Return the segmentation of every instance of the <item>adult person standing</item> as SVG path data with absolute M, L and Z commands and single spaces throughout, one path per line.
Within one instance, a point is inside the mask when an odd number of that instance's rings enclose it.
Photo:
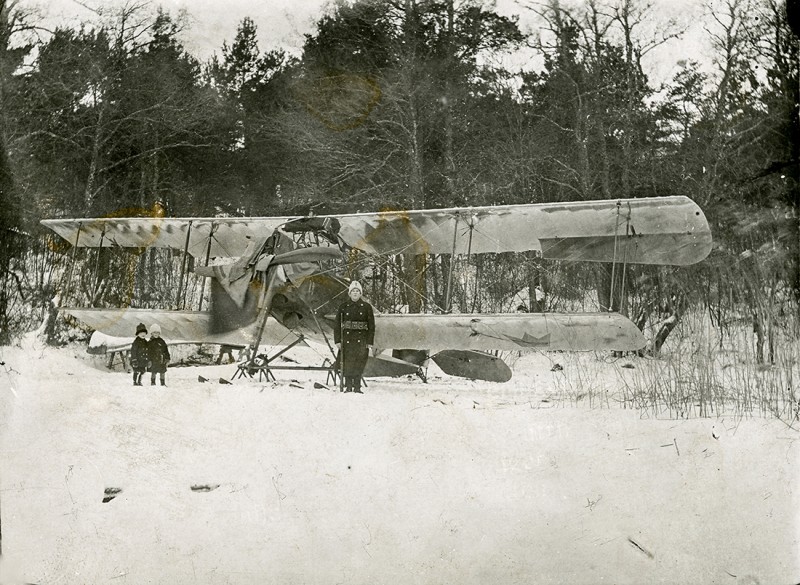
M 334 334 L 334 340 L 339 350 L 339 360 L 340 372 L 343 377 L 346 392 L 363 393 L 361 389 L 361 382 L 368 356 L 374 342 L 375 324 L 372 306 L 362 299 L 363 290 L 359 281 L 352 281 L 348 290 L 349 299 L 340 306 L 337 313 Z

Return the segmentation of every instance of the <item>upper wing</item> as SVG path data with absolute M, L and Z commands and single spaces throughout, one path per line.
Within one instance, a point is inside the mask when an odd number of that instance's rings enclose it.
M 51 229 L 71 244 L 81 247 L 124 247 L 128 248 L 165 247 L 181 250 L 185 248 L 195 258 L 216 257 L 237 257 L 243 255 L 250 242 L 269 235 L 289 218 L 159 218 L 137 217 L 133 218 L 106 218 L 41 220 L 42 224 Z
M 628 319 L 617 313 L 580 313 L 572 314 L 550 313 L 516 313 L 512 314 L 456 314 L 438 315 L 416 314 L 381 314 L 375 316 L 375 345 L 382 348 L 427 349 L 433 352 L 446 349 L 493 350 L 568 350 L 572 351 L 605 350 L 634 351 L 645 347 L 646 341 L 641 331 Z
M 703 260 L 711 250 L 711 233 L 705 217 L 699 207 L 686 196 L 653 198 L 382 212 L 329 216 L 338 222 L 340 238 L 349 246 L 376 254 L 457 254 L 537 250 L 550 259 L 631 263 L 688 265 Z M 72 244 L 80 246 L 166 247 L 184 249 L 197 258 L 242 255 L 250 241 L 267 236 L 293 218 L 275 217 L 271 218 L 126 218 L 47 220 L 41 221 Z
M 369 252 L 385 254 L 412 253 L 416 254 L 475 253 L 539 250 L 546 259 L 686 265 L 698 262 L 707 256 L 711 249 L 711 233 L 704 214 L 691 199 L 681 196 L 670 197 L 501 206 L 411 211 L 397 211 L 339 216 L 340 235 L 349 245 Z

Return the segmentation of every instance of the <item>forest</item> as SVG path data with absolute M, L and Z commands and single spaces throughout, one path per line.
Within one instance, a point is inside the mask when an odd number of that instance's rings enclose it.
M 181 15 L 131 0 L 91 22 L 42 32 L 37 19 L 16 0 L 0 0 L 0 344 L 7 344 L 49 319 L 50 340 L 57 344 L 76 332 L 53 317 L 54 302 L 63 306 L 197 308 L 206 302 L 199 277 L 175 294 L 181 253 L 161 250 L 73 249 L 38 225 L 45 218 L 163 215 L 182 217 L 296 215 L 501 204 L 687 195 L 702 207 L 711 225 L 715 248 L 704 262 L 687 268 L 634 266 L 613 272 L 611 266 L 546 262 L 532 252 L 463 258 L 446 255 L 359 259 L 343 268 L 367 281 L 367 294 L 381 311 L 526 311 L 617 310 L 631 318 L 650 338 L 649 354 L 658 354 L 670 334 L 691 318 L 712 324 L 717 344 L 744 331 L 754 362 L 779 363 L 785 342 L 797 340 L 800 281 L 798 158 L 798 42 L 780 0 L 718 0 L 707 5 L 704 33 L 712 54 L 681 62 L 672 78 L 658 84 L 644 66 L 648 54 L 683 31 L 672 22 L 662 22 L 646 0 L 548 0 L 527 6 L 541 24 L 533 34 L 483 0 L 353 0 L 327 7 L 297 55 L 281 49 L 262 50 L 254 20 L 243 18 L 234 37 L 204 62 L 189 53 L 180 40 L 187 25 Z M 511 68 L 508 57 L 524 50 L 540 67 Z M 452 300 L 445 299 L 444 282 L 452 266 L 456 267 Z

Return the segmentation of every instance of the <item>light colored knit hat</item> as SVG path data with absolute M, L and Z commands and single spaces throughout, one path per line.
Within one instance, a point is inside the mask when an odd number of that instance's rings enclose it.
M 348 290 L 348 292 L 352 291 L 356 289 L 363 293 L 363 289 L 361 284 L 357 281 L 355 280 L 350 283 Z
M 161 329 L 159 325 L 158 324 L 155 324 L 151 325 L 150 330 L 151 335 L 154 333 L 161 334 Z

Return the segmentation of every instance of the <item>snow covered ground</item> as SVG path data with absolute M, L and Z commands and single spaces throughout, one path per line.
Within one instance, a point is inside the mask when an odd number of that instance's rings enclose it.
M 166 387 L 132 387 L 129 373 L 108 371 L 80 346 L 54 350 L 29 339 L 18 347 L 0 350 L 0 519 L 2 531 L 0 583 L 229 584 L 617 583 L 790 584 L 800 583 L 800 467 L 797 431 L 774 419 L 734 416 L 672 420 L 620 407 L 609 396 L 645 363 L 629 359 L 632 369 L 585 354 L 527 354 L 514 361 L 515 377 L 507 384 L 480 383 L 449 377 L 431 367 L 427 385 L 418 379 L 371 379 L 363 396 L 314 387 L 326 381 L 318 372 L 278 372 L 278 382 L 236 381 L 230 385 L 217 383 L 234 373 L 234 365 L 169 369 Z M 593 402 L 564 400 L 565 393 L 591 385 L 596 390 Z M 307 347 L 289 355 L 319 361 Z

